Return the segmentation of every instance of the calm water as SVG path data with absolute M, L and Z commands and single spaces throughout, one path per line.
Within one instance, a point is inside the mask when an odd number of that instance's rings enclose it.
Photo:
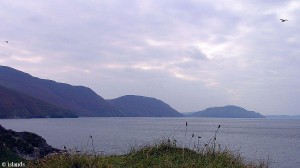
M 83 150 L 87 151 L 92 150 L 92 142 L 90 136 L 92 136 L 94 145 L 96 151 L 105 151 L 106 154 L 123 153 L 128 151 L 130 147 L 150 143 L 163 138 L 175 138 L 180 144 L 193 144 L 193 142 L 197 142 L 196 138 L 191 139 L 193 132 L 195 137 L 202 136 L 200 143 L 202 146 L 209 141 L 214 135 L 215 130 L 220 123 L 221 127 L 217 135 L 218 143 L 231 149 L 239 151 L 242 155 L 250 159 L 270 159 L 271 167 L 282 168 L 280 167 L 293 168 L 300 167 L 300 120 L 256 119 L 219 119 L 197 118 L 80 118 L 76 119 L 22 119 L 0 120 L 0 124 L 7 128 L 19 131 L 28 131 L 36 133 L 45 138 L 49 144 L 57 148 L 61 148 L 65 146 L 68 148 Z M 186 131 L 185 122 L 188 122 L 187 134 Z

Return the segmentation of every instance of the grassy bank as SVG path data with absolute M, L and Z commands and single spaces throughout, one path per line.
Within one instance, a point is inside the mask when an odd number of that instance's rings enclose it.
M 190 168 L 194 167 L 217 168 L 223 168 L 227 167 L 234 168 L 242 168 L 259 167 L 263 168 L 268 167 L 267 163 L 260 161 L 261 162 L 252 163 L 245 161 L 245 159 L 238 154 L 225 149 L 216 148 L 213 143 L 209 145 L 205 144 L 201 149 L 193 150 L 186 148 L 176 146 L 176 141 L 165 140 L 150 146 L 145 146 L 138 149 L 135 149 L 125 155 L 104 156 L 95 154 L 84 154 L 73 152 L 67 152 L 60 154 L 52 155 L 40 160 L 27 163 L 27 167 L 38 168 L 64 168 L 68 167 L 77 168 L 117 168 L 130 167 L 134 168 L 149 167 L 167 167 Z

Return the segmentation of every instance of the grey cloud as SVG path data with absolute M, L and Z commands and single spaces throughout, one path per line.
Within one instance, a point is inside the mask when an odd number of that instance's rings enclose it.
M 208 59 L 206 55 L 204 54 L 198 49 L 194 47 L 190 47 L 185 51 L 185 55 L 186 54 L 189 56 L 193 59 L 200 60 L 206 60 Z
M 180 0 L 146 1 L 131 0 L 125 1 L 120 0 L 100 1 L 37 1 L 30 0 L 26 1 L 0 1 L 0 14 L 1 24 L 6 25 L 0 27 L 0 39 L 10 41 L 8 45 L 0 45 L 0 63 L 31 73 L 35 76 L 52 79 L 77 85 L 87 85 L 106 98 L 118 97 L 124 94 L 139 94 L 162 99 L 180 111 L 194 111 L 209 107 L 230 104 L 236 104 L 252 110 L 256 110 L 264 114 L 281 113 L 287 109 L 289 114 L 297 114 L 298 104 L 293 100 L 300 95 L 297 89 L 300 83 L 298 79 L 300 61 L 299 57 L 300 49 L 299 33 L 300 27 L 299 10 L 289 8 L 290 2 L 296 3 L 299 1 L 263 1 L 253 0 L 234 1 L 206 0 L 200 1 L 190 0 L 184 1 Z M 283 25 L 278 19 L 280 12 L 294 18 Z M 280 97 L 284 97 L 284 103 L 280 104 Z

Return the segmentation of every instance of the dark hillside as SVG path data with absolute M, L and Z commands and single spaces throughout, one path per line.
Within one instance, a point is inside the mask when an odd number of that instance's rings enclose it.
M 179 117 L 184 115 L 180 113 L 171 107 L 167 104 L 160 100 L 153 98 L 141 96 L 131 95 L 127 95 L 114 99 L 108 100 L 108 101 L 119 109 L 125 115 L 131 117 Z
M 81 86 L 73 86 L 68 84 L 55 82 L 56 81 L 42 79 L 34 77 L 28 74 L 9 67 L 4 66 L 0 66 L 0 85 L 17 91 L 22 93 L 44 101 L 62 108 L 70 110 L 74 112 L 79 116 L 122 116 L 120 112 L 114 107 L 103 99 L 101 96 L 97 95 L 94 91 L 89 88 Z
M 0 118 L 64 118 L 66 117 L 71 118 L 78 117 L 70 111 L 45 102 L 10 89 L 0 86 Z

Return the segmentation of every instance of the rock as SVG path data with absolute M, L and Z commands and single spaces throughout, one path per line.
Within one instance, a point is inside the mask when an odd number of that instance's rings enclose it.
M 0 159 L 1 161 L 1 158 L 13 158 L 17 156 L 24 159 L 29 160 L 33 160 L 45 157 L 47 155 L 53 153 L 57 153 L 61 151 L 47 144 L 45 139 L 38 135 L 30 132 L 16 132 L 11 130 L 7 130 L 3 127 L 0 124 L 0 144 L 3 150 L 4 151 L 0 151 L 2 153 Z

